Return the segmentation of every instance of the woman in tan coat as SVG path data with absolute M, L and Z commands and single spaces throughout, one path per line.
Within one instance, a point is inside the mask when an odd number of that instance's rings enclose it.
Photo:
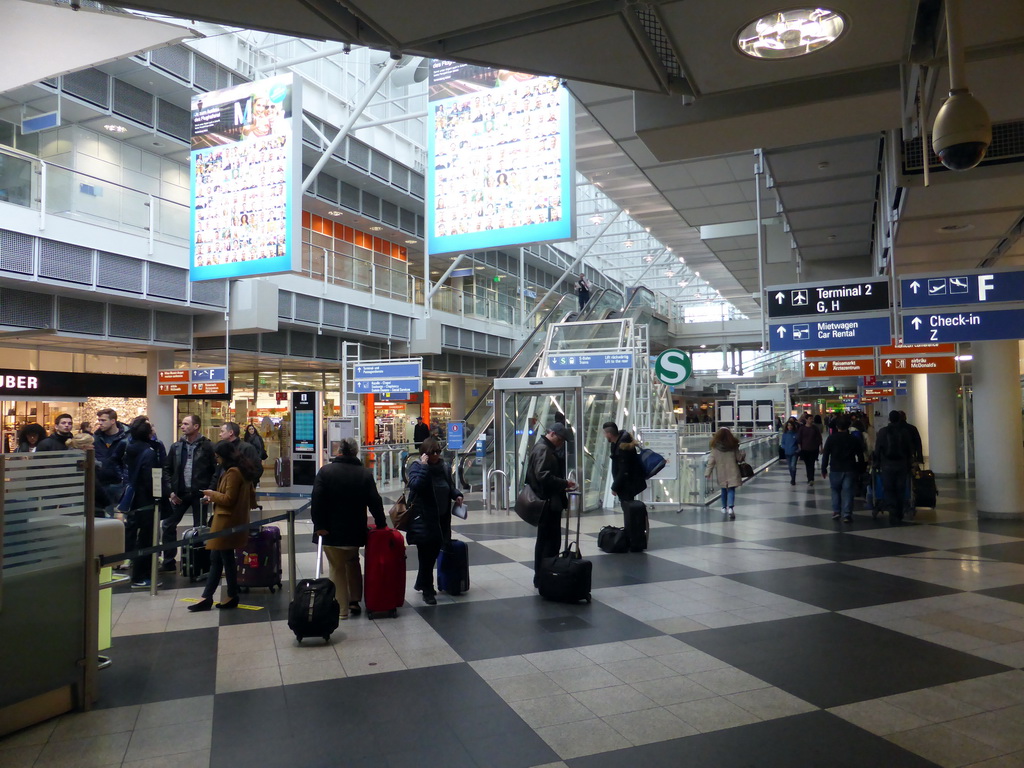
M 738 464 L 745 460 L 745 452 L 739 449 L 739 441 L 728 428 L 722 427 L 713 437 L 710 442 L 711 457 L 707 465 L 706 477 L 710 478 L 713 470 L 716 470 L 718 483 L 721 488 L 722 514 L 731 520 L 735 519 L 734 507 L 735 499 L 735 489 L 743 483 Z
M 214 509 L 210 526 L 213 533 L 248 523 L 250 511 L 253 505 L 253 488 L 251 479 L 256 472 L 250 461 L 241 455 L 233 443 L 222 441 L 215 448 L 216 461 L 224 468 L 217 490 L 204 490 L 204 501 L 213 503 Z M 238 589 L 236 575 L 235 549 L 244 546 L 248 539 L 248 531 L 244 529 L 227 536 L 209 539 L 205 546 L 211 553 L 211 567 L 201 601 L 188 607 L 189 612 L 209 611 L 213 606 L 213 595 L 219 587 L 222 571 L 227 584 L 228 601 L 215 604 L 220 609 L 235 609 L 238 605 Z

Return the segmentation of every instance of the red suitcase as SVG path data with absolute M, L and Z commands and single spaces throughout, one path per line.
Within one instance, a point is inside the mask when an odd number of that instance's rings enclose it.
M 364 587 L 365 607 L 369 618 L 375 614 L 385 613 L 392 618 L 397 617 L 397 608 L 405 603 L 406 569 L 405 542 L 402 534 L 393 528 L 379 529 L 373 528 L 368 531 L 368 536 L 365 551 L 365 568 Z
M 256 530 L 251 530 L 246 545 L 236 550 L 237 580 L 239 586 L 244 592 L 251 588 L 269 588 L 272 593 L 283 584 L 281 545 L 282 536 L 279 528 L 275 526 L 264 526 Z

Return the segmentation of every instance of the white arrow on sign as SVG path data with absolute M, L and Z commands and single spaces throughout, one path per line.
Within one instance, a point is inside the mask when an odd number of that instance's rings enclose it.
M 784 300 L 784 295 L 781 291 L 776 294 L 777 303 L 782 304 Z
M 886 359 L 885 362 L 886 368 L 891 367 L 892 363 L 892 360 L 890 359 Z
M 915 330 L 919 330 L 922 320 L 918 317 L 916 317 L 911 320 L 911 324 L 914 326 Z
M 784 338 L 786 334 L 786 330 L 785 326 L 779 326 L 777 330 L 778 334 L 779 334 L 780 338 Z
M 915 295 L 917 293 L 919 288 L 921 287 L 919 283 L 915 280 L 909 286 Z

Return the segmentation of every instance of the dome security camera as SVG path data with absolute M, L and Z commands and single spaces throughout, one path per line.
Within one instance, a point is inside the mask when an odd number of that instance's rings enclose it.
M 983 105 L 966 89 L 951 90 L 949 97 L 940 108 L 933 127 L 932 138 L 933 150 L 945 167 L 955 171 L 961 171 L 973 168 L 981 162 L 992 140 L 991 121 Z

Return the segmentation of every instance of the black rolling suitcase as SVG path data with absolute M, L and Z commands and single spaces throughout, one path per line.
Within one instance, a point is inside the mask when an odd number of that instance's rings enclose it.
M 465 541 L 451 540 L 438 555 L 437 564 L 437 571 L 438 589 L 450 595 L 457 596 L 468 590 L 470 585 L 469 576 L 468 547 Z
M 559 602 L 574 603 L 582 601 L 591 602 L 592 562 L 582 557 L 579 547 L 580 525 L 579 498 L 578 492 L 570 492 L 570 503 L 567 508 L 567 518 L 564 551 L 552 558 L 541 560 L 540 569 L 537 575 L 539 592 L 546 599 Z M 574 495 L 577 509 L 577 524 L 575 541 L 569 543 L 569 525 L 571 519 Z
M 191 584 L 206 577 L 210 570 L 210 552 L 206 548 L 206 541 L 194 541 L 197 537 L 210 532 L 210 528 L 207 526 L 209 503 L 203 500 L 200 505 L 201 525 L 187 529 L 183 535 L 184 543 L 181 548 L 180 567 L 181 576 L 188 578 Z
M 318 540 L 316 574 L 314 579 L 303 579 L 298 582 L 295 589 L 295 597 L 289 606 L 288 617 L 288 626 L 295 634 L 300 644 L 305 637 L 322 637 L 325 642 L 329 642 L 331 634 L 338 628 L 340 620 L 340 607 L 337 601 L 334 583 L 328 578 L 321 578 L 321 570 L 323 551 L 323 541 L 321 536 Z
M 649 524 L 649 519 L 646 506 L 641 500 L 623 502 L 625 528 L 629 541 L 629 552 L 639 552 L 645 550 L 648 544 Z
M 625 528 L 610 526 L 605 526 L 600 531 L 598 537 L 598 548 L 607 553 L 624 553 L 629 551 L 629 538 Z
M 936 504 L 937 491 L 934 473 L 929 470 L 920 470 L 914 477 L 913 483 L 914 493 L 914 506 L 934 508 Z

